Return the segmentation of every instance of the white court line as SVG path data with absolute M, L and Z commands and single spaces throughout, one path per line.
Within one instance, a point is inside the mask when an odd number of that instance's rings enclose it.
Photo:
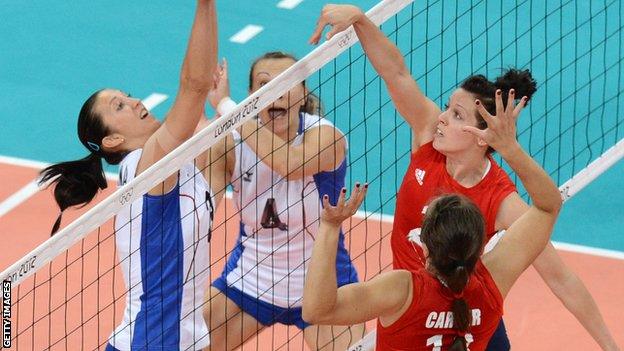
M 0 204 L 0 218 L 4 215 L 39 191 L 39 188 L 37 180 L 33 180 L 25 186 L 10 196 Z
M 611 258 L 615 259 L 624 260 L 624 252 L 591 247 L 573 244 L 552 241 L 554 247 L 559 250 L 572 252 L 579 253 L 596 256 Z
M 229 39 L 232 42 L 242 44 L 246 43 L 248 41 L 261 32 L 264 28 L 261 26 L 251 24 L 246 26 L 241 30 Z
M 158 105 L 166 100 L 168 97 L 167 95 L 158 93 L 153 93 L 149 95 L 149 96 L 142 100 L 143 105 L 149 110 L 151 110 Z
M 615 259 L 624 260 L 624 252 L 566 243 L 552 241 L 555 248 L 559 250 Z M 42 162 L 5 156 L 0 155 L 0 163 L 8 164 L 39 169 L 46 167 L 48 164 Z M 391 225 L 395 216 L 373 212 L 357 211 L 354 217 L 364 219 L 376 220 Z M 0 217 L 19 204 L 19 202 L 9 208 L 5 203 L 9 202 L 17 193 L 0 203 Z M 108 180 L 114 181 L 117 180 L 117 174 L 107 172 L 106 175 Z M 232 192 L 228 190 L 225 196 L 230 199 L 232 198 Z M 23 191 L 26 192 L 28 191 L 27 187 L 31 185 L 30 182 L 26 187 L 22 188 L 18 193 Z M 9 209 L 5 211 L 5 205 Z M 25 200 L 24 198 L 20 203 Z
M 40 169 L 47 167 L 50 164 L 39 161 L 24 159 L 5 156 L 0 155 L 0 163 L 31 168 Z
M 38 169 L 42 169 L 50 165 L 50 163 L 46 163 L 44 162 L 13 157 L 0 155 L 0 163 L 2 163 L 17 166 L 32 168 Z M 108 180 L 117 180 L 119 176 L 115 173 L 105 172 L 105 175 Z
M 35 194 L 46 187 L 46 184 L 38 186 L 38 178 L 29 183 L 0 203 L 0 218 L 6 214 Z M 38 169 L 42 169 L 50 165 L 50 164 L 38 161 L 17 158 L 0 155 L 0 163 L 18 166 Z M 105 175 L 108 181 L 115 181 L 119 178 L 117 174 L 109 172 L 105 172 Z
M 277 5 L 278 8 L 288 9 L 290 10 L 294 8 L 300 4 L 303 0 L 281 0 Z
M 35 194 L 40 190 L 38 183 L 38 179 L 35 179 L 0 203 L 0 218 Z M 43 169 L 51 164 L 38 161 L 23 159 L 0 155 L 0 163 L 32 168 L 39 169 Z M 149 111 L 167 99 L 169 96 L 159 93 L 153 93 L 141 101 Z M 118 174 L 107 172 L 104 174 L 109 181 L 116 181 L 118 178 Z M 46 186 L 43 184 L 42 188 Z

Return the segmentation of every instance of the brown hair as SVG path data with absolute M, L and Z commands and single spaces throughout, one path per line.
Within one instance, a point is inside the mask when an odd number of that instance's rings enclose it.
M 503 105 L 506 106 L 509 90 L 515 89 L 515 97 L 519 99 L 526 95 L 528 102 L 537 89 L 537 85 L 529 70 L 520 70 L 511 68 L 507 70 L 492 83 L 484 76 L 479 74 L 470 76 L 464 80 L 460 87 L 465 90 L 475 95 L 476 99 L 480 100 L 486 110 L 492 115 L 496 115 L 496 108 L 494 95 L 497 89 L 502 90 L 502 97 Z M 476 111 L 477 128 L 482 129 L 487 129 L 487 124 L 480 114 Z M 494 148 L 488 147 L 488 153 L 494 152 Z
M 299 60 L 293 55 L 279 51 L 274 51 L 272 52 L 268 52 L 255 59 L 252 64 L 249 73 L 249 89 L 252 90 L 253 77 L 253 73 L 256 65 L 260 62 L 267 59 L 290 59 L 296 62 Z M 304 112 L 310 114 L 322 116 L 324 115 L 324 109 L 319 97 L 312 93 L 308 92 L 305 97 L 305 102 L 300 112 Z M 305 88 L 305 79 L 302 83 Z
M 468 305 L 463 296 L 463 292 L 479 258 L 483 247 L 485 228 L 484 220 L 480 211 L 472 201 L 464 196 L 456 194 L 442 195 L 430 203 L 424 218 L 421 233 L 421 239 L 428 251 L 428 262 L 442 284 L 453 293 L 454 299 L 452 304 L 453 322 L 453 327 L 457 332 L 457 336 L 454 340 L 450 350 L 457 351 L 465 351 L 467 347 L 465 336 L 471 324 L 471 316 Z

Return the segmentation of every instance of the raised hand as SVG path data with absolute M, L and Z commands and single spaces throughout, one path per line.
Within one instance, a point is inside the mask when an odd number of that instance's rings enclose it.
M 339 196 L 336 206 L 330 204 L 328 195 L 324 195 L 322 200 L 323 202 L 323 209 L 321 213 L 321 222 L 334 226 L 340 226 L 344 220 L 354 215 L 363 201 L 367 192 L 368 184 L 366 183 L 362 186 L 357 182 L 352 190 L 351 197 L 346 201 L 346 188 L 343 188 Z
M 230 92 L 227 61 L 224 57 L 222 63 L 216 67 L 213 73 L 213 85 L 211 89 L 208 94 L 208 99 L 212 107 L 216 109 L 219 103 L 222 99 L 230 96 Z
M 358 20 L 359 16 L 364 16 L 364 14 L 358 7 L 351 5 L 342 5 L 328 4 L 323 7 L 314 32 L 309 40 L 309 44 L 317 44 L 320 40 L 324 28 L 329 24 L 332 28 L 326 35 L 326 40 L 331 39 L 336 34 L 343 31 Z
M 504 148 L 513 146 L 517 143 L 516 136 L 516 122 L 519 115 L 528 100 L 526 96 L 522 97 L 519 104 L 515 106 L 515 92 L 512 88 L 508 94 L 507 108 L 503 107 L 502 97 L 502 93 L 499 88 L 495 94 L 496 112 L 496 116 L 492 116 L 485 108 L 479 100 L 475 100 L 476 108 L 487 124 L 487 128 L 482 130 L 472 126 L 465 126 L 461 129 L 470 133 L 483 140 L 490 146 L 500 153 Z

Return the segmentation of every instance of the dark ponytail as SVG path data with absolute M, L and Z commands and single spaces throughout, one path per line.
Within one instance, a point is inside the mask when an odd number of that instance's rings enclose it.
M 454 299 L 452 303 L 453 323 L 454 329 L 458 331 L 458 333 L 449 349 L 451 351 L 463 351 L 467 350 L 467 342 L 464 335 L 467 333 L 472 321 L 471 314 L 467 303 L 463 297 L 463 291 L 468 282 L 470 274 L 464 265 L 458 265 L 450 276 L 446 278 L 446 282 L 451 290 L 454 294 Z
M 421 241 L 427 246 L 428 254 L 427 261 L 443 285 L 450 290 L 454 298 L 452 304 L 453 328 L 458 332 L 449 351 L 466 351 L 467 347 L 465 336 L 471 326 L 471 315 L 468 304 L 463 297 L 463 292 L 479 258 L 483 247 L 485 224 L 479 209 L 466 197 L 455 194 L 441 196 L 434 200 L 429 206 L 423 222 L 421 233 Z
M 70 207 L 89 203 L 95 196 L 99 190 L 107 188 L 107 183 L 102 166 L 100 157 L 92 153 L 88 156 L 80 160 L 63 162 L 49 166 L 41 171 L 41 175 L 40 184 L 45 184 L 51 181 L 50 185 L 54 185 L 54 197 L 61 211 L 61 212 L 54 225 L 51 234 L 52 236 L 59 228 L 62 214 L 64 210 Z
M 473 75 L 465 79 L 460 87 L 465 90 L 475 95 L 476 99 L 480 100 L 487 111 L 492 115 L 496 115 L 495 93 L 498 88 L 502 91 L 502 97 L 503 105 L 506 106 L 509 92 L 511 89 L 515 89 L 515 98 L 519 99 L 526 95 L 528 102 L 537 89 L 537 83 L 533 78 L 529 70 L 522 70 L 511 68 L 507 70 L 492 83 L 484 75 Z M 480 129 L 487 129 L 487 124 L 478 112 L 476 113 L 477 127 Z M 490 146 L 488 153 L 495 152 Z
M 300 112 L 304 112 L 313 115 L 324 116 L 325 112 L 323 105 L 319 97 L 313 93 L 308 92 L 305 97 L 305 103 L 301 108 Z M 253 74 L 254 70 L 257 64 L 263 60 L 268 59 L 290 59 L 296 62 L 299 60 L 293 55 L 279 51 L 275 51 L 273 52 L 268 52 L 255 59 L 252 64 L 250 69 L 249 76 L 249 90 L 252 90 Z M 305 88 L 305 79 L 302 83 Z
M 101 117 L 95 110 L 95 103 L 101 90 L 91 95 L 85 102 L 80 111 L 78 121 L 78 135 L 81 142 L 91 153 L 81 160 L 64 162 L 46 167 L 41 172 L 40 185 L 46 184 L 54 186 L 54 196 L 61 212 L 54 224 L 51 232 L 51 236 L 59 229 L 63 212 L 67 208 L 89 203 L 95 196 L 99 190 L 107 188 L 107 183 L 102 165 L 102 158 L 110 164 L 118 164 L 126 154 L 119 152 L 115 153 L 104 151 L 101 145 L 102 139 L 111 133 L 104 124 Z

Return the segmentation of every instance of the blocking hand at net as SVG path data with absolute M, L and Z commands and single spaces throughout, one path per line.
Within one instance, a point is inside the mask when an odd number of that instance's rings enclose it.
M 341 5 L 329 4 L 323 7 L 314 32 L 309 40 L 309 44 L 316 44 L 320 41 L 324 28 L 329 24 L 332 28 L 325 36 L 326 40 L 331 39 L 336 34 L 345 30 L 359 19 L 360 17 L 366 15 L 358 7 L 351 5 Z
M 216 110 L 218 116 L 222 115 L 226 113 L 224 105 L 231 101 L 230 96 L 230 91 L 227 60 L 224 57 L 222 63 L 218 65 L 213 73 L 213 84 L 208 94 L 207 98 L 212 107 Z
M 351 196 L 347 201 L 346 196 L 346 188 L 343 188 L 337 200 L 336 206 L 332 206 L 329 201 L 329 197 L 327 194 L 323 195 L 323 209 L 321 213 L 321 232 L 323 227 L 335 228 L 339 228 L 344 220 L 354 215 L 365 198 L 368 189 L 368 185 L 366 182 L 362 187 L 358 181 L 355 185 L 352 191 Z
M 511 89 L 508 95 L 508 99 L 506 107 L 503 104 L 502 97 L 502 93 L 499 88 L 495 93 L 496 117 L 490 114 L 479 100 L 475 100 L 475 104 L 478 112 L 487 123 L 487 128 L 483 130 L 472 126 L 465 126 L 461 129 L 472 134 L 503 155 L 506 149 L 517 145 L 516 132 L 516 122 L 519 115 L 528 100 L 526 96 L 521 99 L 519 104 L 515 106 L 515 91 Z

